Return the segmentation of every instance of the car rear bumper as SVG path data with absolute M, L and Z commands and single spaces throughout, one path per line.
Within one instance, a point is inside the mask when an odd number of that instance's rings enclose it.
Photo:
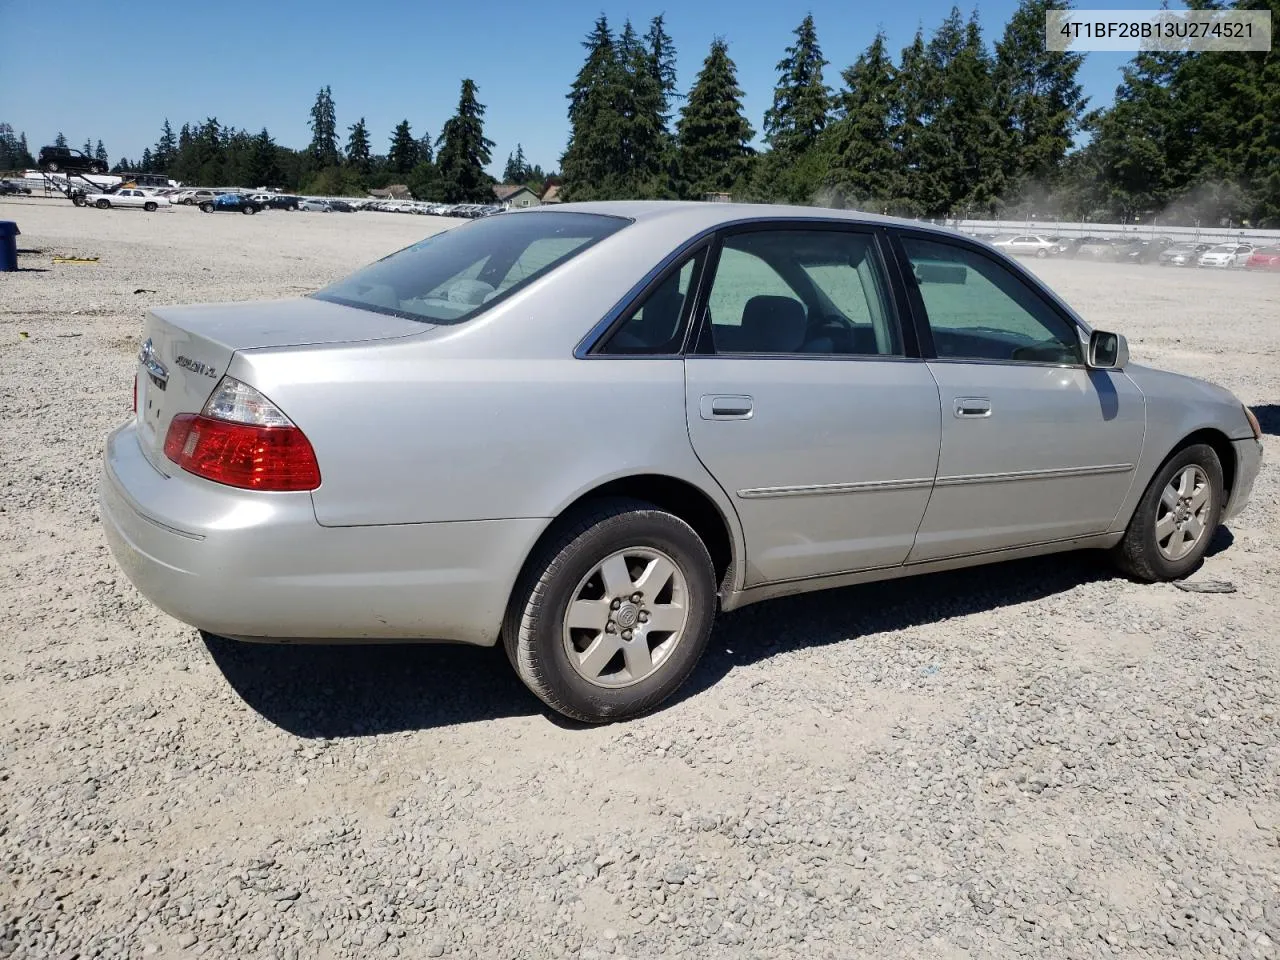
M 319 526 L 309 493 L 261 493 L 222 486 L 180 472 L 167 478 L 143 457 L 132 422 L 109 435 L 98 491 L 105 538 L 120 567 L 144 596 L 167 613 L 202 630 L 240 639 L 360 641 L 391 640 L 438 640 L 490 645 L 496 641 L 510 590 L 526 555 L 548 520 L 532 519 L 333 528 Z
M 1253 487 L 1261 467 L 1263 447 L 1260 441 L 1253 439 L 1231 441 L 1235 454 L 1236 466 L 1233 486 L 1223 516 L 1224 521 L 1229 520 L 1239 515 L 1246 505 L 1251 495 Z

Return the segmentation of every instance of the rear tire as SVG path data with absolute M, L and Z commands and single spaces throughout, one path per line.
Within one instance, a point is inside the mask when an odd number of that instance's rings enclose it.
M 51 173 L 55 173 L 59 172 L 59 165 L 55 162 L 51 162 L 46 165 L 46 170 Z
M 1223 471 L 1218 455 L 1210 445 L 1201 443 L 1183 448 L 1170 457 L 1153 478 L 1134 512 L 1123 539 L 1112 551 L 1113 559 L 1122 571 L 1137 580 L 1149 583 L 1182 579 L 1199 567 L 1220 524 L 1225 498 Z
M 148 202 L 144 204 L 144 210 L 147 212 L 154 212 L 158 209 L 158 205 L 154 202 Z
M 530 559 L 513 592 L 502 630 L 506 652 L 520 678 L 547 706 L 565 716 L 588 724 L 629 719 L 649 712 L 671 696 L 688 678 L 706 648 L 717 605 L 714 567 L 705 545 L 687 522 L 646 502 L 621 497 L 593 502 L 562 522 L 559 531 L 545 542 Z
M 257 208 L 252 205 L 246 205 L 241 210 L 242 214 L 247 215 L 253 215 L 257 212 Z
M 1048 256 L 1047 251 L 1042 248 L 1037 250 L 1035 256 L 1040 259 L 1044 259 Z
M 205 202 L 200 205 L 200 208 L 202 212 L 211 214 L 214 213 L 215 208 L 213 203 L 209 202 Z

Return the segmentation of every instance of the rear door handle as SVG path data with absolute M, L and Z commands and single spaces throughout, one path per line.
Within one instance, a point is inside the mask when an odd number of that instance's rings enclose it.
M 742 395 L 704 395 L 700 401 L 700 415 L 702 419 L 714 420 L 737 419 L 749 419 L 753 413 L 753 401 L 750 396 Z
M 992 413 L 991 401 L 986 398 L 957 398 L 954 402 L 954 415 L 958 418 L 983 418 L 990 417 Z

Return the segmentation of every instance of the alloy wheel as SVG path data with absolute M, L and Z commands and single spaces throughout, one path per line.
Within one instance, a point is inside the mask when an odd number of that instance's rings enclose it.
M 1158 550 L 1167 561 L 1179 561 L 1193 551 L 1207 534 L 1207 522 L 1213 507 L 1213 492 L 1208 476 L 1199 465 L 1189 464 L 1177 473 L 1161 493 L 1155 527 L 1155 534 Z
M 620 688 L 639 683 L 663 667 L 684 636 L 689 620 L 689 586 L 677 564 L 663 552 L 649 547 L 635 547 L 617 551 L 592 568 L 573 591 L 563 622 L 563 648 L 574 671 L 589 683 L 606 688 Z

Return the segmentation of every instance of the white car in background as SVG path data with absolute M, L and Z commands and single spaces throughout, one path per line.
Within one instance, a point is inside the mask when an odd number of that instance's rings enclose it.
M 169 209 L 171 205 L 168 198 L 150 195 L 140 188 L 126 188 L 113 193 L 93 193 L 86 196 L 86 204 L 101 209 L 109 209 L 114 207 L 143 209 L 148 212 L 154 212 L 159 209 Z
M 1045 258 L 1058 252 L 1058 241 L 1038 235 L 1022 234 L 995 240 L 992 245 L 1008 254 L 1026 256 L 1035 256 L 1039 258 Z
M 1255 247 L 1248 243 L 1228 243 L 1215 246 L 1204 252 L 1197 261 L 1199 266 L 1222 268 L 1242 267 L 1250 257 Z

